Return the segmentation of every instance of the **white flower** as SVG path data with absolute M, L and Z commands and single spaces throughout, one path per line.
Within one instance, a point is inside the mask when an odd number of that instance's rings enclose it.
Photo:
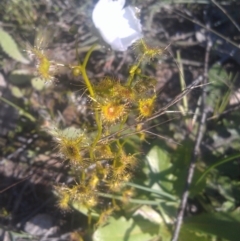
M 129 46 L 136 41 L 142 37 L 142 27 L 140 21 L 136 15 L 136 10 L 133 6 L 128 6 L 124 8 L 125 0 L 115 0 L 117 1 L 109 0 L 98 0 L 100 1 L 96 4 L 92 14 L 92 19 L 95 26 L 97 28 L 105 42 L 109 44 L 113 50 L 122 51 L 126 51 Z

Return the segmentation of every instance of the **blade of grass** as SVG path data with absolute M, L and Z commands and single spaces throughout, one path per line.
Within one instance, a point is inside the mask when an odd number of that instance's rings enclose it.
M 173 201 L 177 201 L 177 198 L 176 197 L 161 190 L 157 190 L 150 188 L 140 185 L 128 182 L 125 183 L 125 184 L 132 187 L 143 190 L 149 192 L 161 195 L 162 196 L 166 197 L 172 200 Z
M 166 200 L 156 200 L 158 201 L 153 200 L 135 199 L 129 198 L 128 201 L 130 203 L 132 203 L 144 205 L 152 205 L 157 206 L 161 203 L 166 203 Z M 112 195 L 114 194 L 103 193 L 97 192 L 98 196 L 114 199 L 118 200 L 123 201 L 123 197 L 122 196 Z M 167 202 L 169 206 L 171 204 L 174 205 L 175 205 L 175 202 Z
M 23 109 L 15 104 L 8 100 L 3 97 L 0 97 L 0 101 L 1 100 L 7 104 L 11 106 L 17 110 L 18 110 L 19 114 L 24 116 L 30 120 L 30 121 L 35 122 L 36 122 L 36 118 L 31 115 L 31 114 L 27 112 Z
M 184 91 L 186 88 L 185 76 L 184 75 L 183 65 L 181 61 L 181 55 L 179 49 L 177 52 L 177 61 L 179 69 L 179 77 L 180 81 L 181 91 Z M 183 105 L 183 110 L 182 114 L 185 115 L 188 111 L 188 104 L 187 97 L 186 95 L 182 97 Z
M 240 154 L 237 154 L 233 155 L 224 159 L 221 160 L 213 164 L 208 168 L 207 168 L 197 181 L 195 185 L 196 185 L 202 181 L 203 179 L 207 174 L 208 173 L 213 169 L 228 162 L 240 157 Z

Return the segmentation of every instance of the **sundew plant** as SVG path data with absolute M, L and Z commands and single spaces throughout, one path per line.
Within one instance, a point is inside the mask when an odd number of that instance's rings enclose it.
M 106 76 L 96 83 L 92 81 L 87 72 L 89 60 L 96 46 L 95 44 L 89 49 L 84 58 L 79 60 L 78 64 L 60 63 L 49 57 L 45 43 L 44 34 L 48 35 L 48 30 L 44 30 L 41 37 L 38 37 L 37 42 L 33 47 L 29 43 L 26 51 L 36 62 L 36 73 L 45 84 L 58 84 L 58 76 L 61 68 L 69 69 L 73 77 L 82 81 L 84 85 L 84 92 L 88 99 L 88 104 L 93 114 L 94 120 L 90 129 L 78 127 L 73 132 L 68 129 L 63 130 L 59 127 L 49 128 L 49 133 L 53 136 L 56 150 L 62 161 L 71 167 L 71 172 L 74 182 L 70 185 L 63 184 L 55 187 L 59 208 L 66 211 L 75 208 L 88 216 L 88 225 L 94 229 L 102 227 L 108 223 L 110 217 L 117 213 L 121 216 L 125 208 L 132 209 L 132 213 L 137 212 L 137 207 L 144 205 L 158 205 L 163 201 L 176 208 L 179 202 L 176 197 L 162 190 L 154 191 L 161 199 L 138 198 L 136 189 L 152 193 L 151 189 L 131 182 L 135 172 L 141 169 L 141 150 L 128 151 L 125 147 L 128 143 L 129 138 L 134 137 L 136 142 L 145 142 L 148 135 L 158 135 L 151 132 L 151 121 L 166 113 L 169 107 L 182 99 L 197 83 L 185 90 L 165 107 L 158 109 L 158 94 L 156 90 L 156 79 L 152 76 L 145 75 L 142 66 L 149 64 L 153 61 L 161 59 L 162 55 L 167 53 L 167 47 L 157 47 L 147 43 L 142 33 L 142 28 L 138 15 L 138 9 L 131 6 L 124 7 L 125 1 L 108 1 L 100 0 L 96 5 L 93 11 L 92 19 L 101 37 L 110 48 L 117 51 L 125 51 L 129 48 L 133 53 L 136 60 L 128 69 L 128 76 L 124 79 L 119 79 L 113 76 Z M 151 238 L 157 237 L 159 232 L 156 223 L 162 219 L 158 213 L 152 209 L 143 209 L 144 215 L 157 215 L 152 224 L 143 232 L 142 237 Z M 162 224 L 162 228 L 170 234 L 168 227 Z M 110 16 L 105 14 L 105 10 L 109 11 L 112 21 L 108 21 Z M 95 240 L 97 240 L 98 233 L 95 233 Z
M 139 153 L 131 154 L 125 151 L 125 140 L 128 136 L 137 135 L 144 141 L 144 136 L 148 131 L 144 129 L 144 123 L 161 115 L 164 111 L 157 111 L 156 107 L 157 95 L 155 88 L 156 81 L 153 77 L 145 76 L 140 67 L 144 61 L 150 61 L 156 57 L 160 56 L 164 49 L 152 48 L 146 44 L 145 40 L 141 38 L 134 43 L 133 48 L 138 55 L 137 62 L 132 65 L 129 69 L 129 74 L 127 79 L 121 80 L 111 76 L 106 76 L 96 83 L 92 82 L 87 73 L 87 66 L 91 53 L 94 51 L 95 45 L 90 48 L 82 62 L 79 61 L 78 65 L 64 64 L 56 62 L 48 57 L 44 49 L 40 46 L 29 47 L 27 51 L 36 59 L 36 70 L 39 77 L 47 84 L 51 84 L 58 81 L 56 75 L 61 67 L 67 68 L 71 71 L 72 76 L 82 78 L 84 83 L 85 92 L 89 99 L 89 107 L 92 111 L 94 116 L 94 124 L 90 131 L 85 129 L 71 134 L 56 127 L 50 131 L 53 135 L 56 145 L 56 149 L 62 159 L 70 164 L 75 172 L 76 178 L 76 184 L 71 187 L 65 187 L 56 188 L 60 196 L 59 204 L 60 208 L 68 209 L 70 201 L 76 200 L 90 210 L 99 203 L 98 198 L 109 192 L 120 193 L 124 196 L 123 187 L 131 198 L 131 193 L 126 188 L 125 183 L 131 180 L 133 172 L 137 169 Z M 128 121 L 129 117 L 134 122 L 129 126 Z M 112 208 L 117 208 L 116 202 Z

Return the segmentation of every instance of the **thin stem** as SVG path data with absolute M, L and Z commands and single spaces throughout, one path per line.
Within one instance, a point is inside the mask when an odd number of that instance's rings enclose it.
M 128 182 L 124 183 L 128 186 L 129 186 L 143 190 L 149 192 L 154 193 L 160 195 L 161 195 L 170 199 L 173 201 L 177 201 L 177 198 L 172 195 L 165 192 L 161 190 L 157 190 L 143 186 L 136 184 Z
M 157 200 L 159 201 L 150 200 L 134 199 L 130 198 L 129 197 L 128 202 L 131 203 L 146 205 L 152 205 L 157 206 L 161 203 L 166 203 L 166 201 L 164 200 Z M 112 199 L 123 201 L 123 197 L 122 196 L 112 195 L 114 194 L 100 193 L 99 191 L 98 196 L 99 196 Z M 167 203 L 170 204 L 170 202 Z
M 196 183 L 197 186 L 211 170 L 230 161 L 234 160 L 240 157 L 240 154 L 238 154 L 225 158 L 222 160 L 218 162 L 213 164 L 208 168 L 204 171 L 204 172 L 200 177 Z
M 0 97 L 0 101 L 1 100 L 14 108 L 19 111 L 19 114 L 24 116 L 30 120 L 30 121 L 35 122 L 36 122 L 36 118 L 29 113 L 27 112 L 23 109 L 12 102 L 8 100 L 3 97 Z
M 89 60 L 90 56 L 94 50 L 94 49 L 96 46 L 96 44 L 94 44 L 89 50 L 86 55 L 83 62 L 82 67 L 82 75 L 89 92 L 91 97 L 93 98 L 95 97 L 95 93 L 91 83 L 87 75 L 86 70 L 86 66 Z M 98 130 L 98 132 L 92 145 L 91 151 L 90 152 L 90 156 L 93 160 L 94 156 L 93 154 L 94 148 L 101 137 L 102 133 L 102 123 L 100 117 L 99 112 L 96 108 L 95 110 L 95 119 L 97 124 Z
M 127 82 L 127 86 L 131 86 L 132 84 L 132 82 L 135 76 L 136 71 L 139 67 L 144 57 L 144 54 L 143 54 L 136 65 L 134 66 L 135 68 L 133 73 L 130 73 L 130 76 Z
M 202 116 L 199 125 L 197 133 L 196 140 L 190 163 L 190 166 L 189 166 L 187 179 L 182 197 L 178 215 L 176 221 L 175 229 L 173 234 L 172 241 L 178 241 L 179 236 L 181 227 L 182 226 L 183 218 L 189 194 L 189 189 L 192 182 L 193 177 L 195 169 L 196 162 L 200 152 L 200 148 L 201 144 L 205 131 L 205 124 L 207 119 L 206 100 L 207 95 L 206 94 L 205 87 L 203 87 L 202 96 Z M 209 55 L 212 44 L 210 41 L 209 35 L 208 34 L 207 39 L 208 40 L 207 44 L 205 56 L 204 75 L 203 85 L 204 84 L 206 84 L 208 80 Z
M 82 75 L 85 83 L 89 92 L 91 97 L 94 98 L 95 94 L 91 83 L 87 75 L 86 70 L 86 66 L 90 56 L 94 49 L 94 47 L 97 45 L 93 45 L 89 50 L 86 55 L 84 59 L 83 65 L 81 67 Z
M 86 68 L 86 66 L 88 62 L 90 56 L 94 50 L 97 45 L 98 44 L 93 44 L 87 53 L 84 59 L 83 66 L 82 64 L 83 68 Z

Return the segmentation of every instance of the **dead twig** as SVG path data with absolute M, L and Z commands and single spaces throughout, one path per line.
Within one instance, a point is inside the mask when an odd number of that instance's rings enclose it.
M 207 107 L 205 102 L 206 98 L 206 94 L 205 87 L 208 81 L 208 75 L 209 57 L 212 44 L 208 34 L 207 39 L 207 44 L 205 56 L 204 73 L 203 85 L 202 98 L 201 106 L 202 108 L 202 114 L 197 133 L 196 138 L 196 140 L 194 148 L 190 162 L 190 166 L 189 166 L 187 179 L 181 201 L 179 210 L 176 221 L 175 229 L 173 234 L 172 241 L 177 241 L 179 237 L 180 230 L 182 225 L 185 209 L 186 207 L 189 194 L 189 188 L 191 184 L 193 177 L 195 169 L 196 161 L 198 157 L 199 156 L 201 143 L 204 135 L 205 129 L 205 125 L 207 118 Z M 206 29 L 209 29 L 208 25 Z
M 238 24 L 236 22 L 227 12 L 221 5 L 214 0 L 211 0 L 223 13 L 227 16 L 232 23 L 238 30 L 240 33 L 240 28 Z
M 32 176 L 32 175 L 32 174 L 25 177 L 19 181 L 15 183 L 14 183 L 11 185 L 2 190 L 0 190 L 0 194 L 15 186 L 26 180 Z
M 200 22 L 192 18 L 192 16 L 187 16 L 182 13 L 180 13 L 176 11 L 174 11 L 177 15 L 186 19 L 198 25 L 208 31 L 211 32 L 217 36 L 223 39 L 227 42 L 236 47 L 239 49 L 240 49 L 240 45 L 234 42 L 225 36 L 214 30 L 207 26 L 206 26 Z

